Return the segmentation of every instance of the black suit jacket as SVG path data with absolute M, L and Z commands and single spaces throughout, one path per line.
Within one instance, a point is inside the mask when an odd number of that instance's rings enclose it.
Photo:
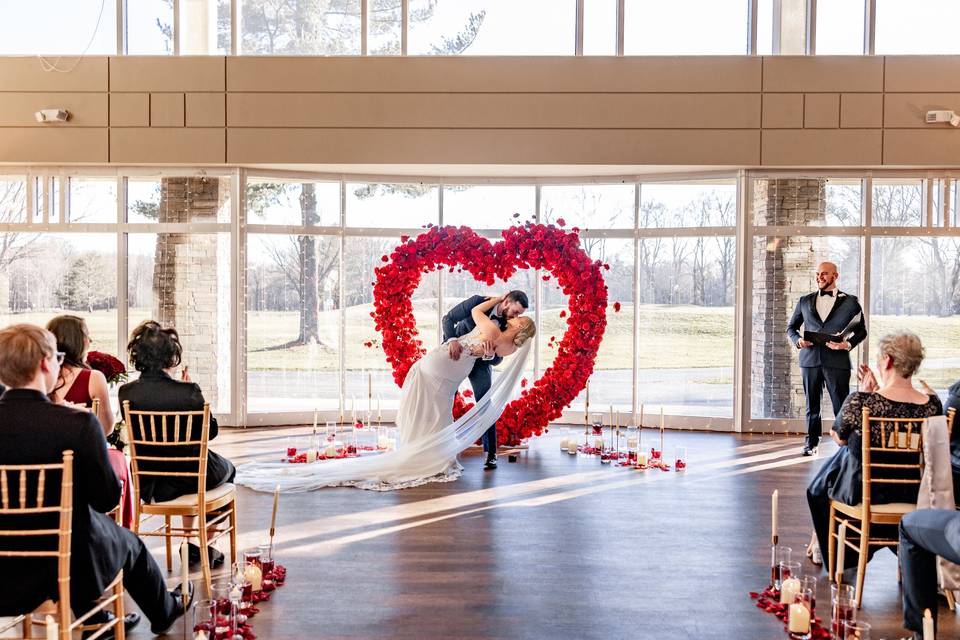
M 121 568 L 125 546 L 116 523 L 104 514 L 119 503 L 121 487 L 107 456 L 107 446 L 101 426 L 94 414 L 51 403 L 42 392 L 26 389 L 9 389 L 0 398 L 0 464 L 44 464 L 62 462 L 62 452 L 69 449 L 74 451 L 71 563 L 71 593 L 78 594 L 100 594 Z M 0 615 L 10 615 L 32 609 L 57 594 L 57 559 L 0 558 Z M 0 516 L 0 529 L 27 528 L 58 528 L 58 516 L 35 515 L 29 520 L 23 516 Z M 59 504 L 59 478 L 48 477 L 44 493 L 46 504 Z M 26 549 L 23 539 L 0 537 L 0 545 L 7 549 Z M 19 493 L 15 485 L 9 489 L 12 503 L 19 504 Z M 28 499 L 36 496 L 36 483 L 33 479 L 33 487 L 28 487 Z M 50 548 L 56 550 L 56 537 L 49 537 Z
M 139 379 L 122 385 L 119 390 L 118 397 L 122 407 L 124 401 L 129 401 L 131 410 L 152 411 L 202 411 L 205 400 L 197 383 L 173 380 L 163 371 L 142 373 Z M 197 492 L 196 479 L 187 477 L 142 476 L 140 483 L 140 498 L 146 502 L 161 502 Z M 232 480 L 234 468 L 229 461 L 208 449 L 207 472 L 207 489 L 211 489 L 227 481 Z M 137 452 L 145 456 L 173 456 L 196 455 L 200 452 L 198 447 L 181 448 L 139 446 Z M 176 462 L 165 463 L 151 462 L 140 462 L 141 470 L 183 471 L 196 471 L 196 465 Z M 199 439 L 202 426 L 202 418 L 197 416 L 191 426 L 191 439 Z M 209 440 L 213 440 L 218 434 L 218 423 L 211 414 L 209 430 Z M 134 437 L 139 439 L 142 435 L 135 432 Z M 172 431 L 172 424 L 167 427 Z
M 867 330 L 861 307 L 856 296 L 837 291 L 837 299 L 827 318 L 820 318 L 816 308 L 818 291 L 804 296 L 798 302 L 788 324 L 787 332 L 792 344 L 796 345 L 803 336 L 799 331 L 801 324 L 805 331 L 833 334 L 838 334 L 848 329 L 845 337 L 851 346 L 851 350 L 867 337 Z M 832 349 L 821 345 L 800 349 L 800 367 L 820 367 L 852 369 L 849 351 Z M 851 323 L 859 314 L 859 321 L 851 325 Z
M 487 296 L 475 295 L 450 309 L 442 319 L 443 337 L 444 341 L 465 335 L 477 327 L 472 315 L 473 308 L 489 299 Z M 499 324 L 501 331 L 507 329 L 507 319 L 499 316 L 494 320 L 493 316 L 493 308 L 486 315 Z M 482 362 L 495 367 L 502 361 L 502 357 L 496 356 L 490 360 L 477 360 L 478 363 Z

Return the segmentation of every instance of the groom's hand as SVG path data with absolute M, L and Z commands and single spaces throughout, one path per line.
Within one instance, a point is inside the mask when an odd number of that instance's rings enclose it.
M 483 359 L 487 360 L 492 359 L 496 354 L 496 348 L 495 343 L 491 340 L 487 340 L 483 342 L 483 350 L 484 352 Z
M 462 350 L 460 343 L 456 340 L 452 340 L 448 346 L 450 358 L 455 361 L 459 360 Z

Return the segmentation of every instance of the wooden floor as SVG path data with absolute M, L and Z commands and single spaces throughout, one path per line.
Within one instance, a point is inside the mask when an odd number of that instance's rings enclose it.
M 804 490 L 816 469 L 835 449 L 825 444 L 818 459 L 799 457 L 800 438 L 668 431 L 666 447 L 687 446 L 690 465 L 684 473 L 610 469 L 594 458 L 560 453 L 557 432 L 535 440 L 514 465 L 503 458 L 499 470 L 483 472 L 479 452 L 463 455 L 464 476 L 457 482 L 384 493 L 342 488 L 281 496 L 278 559 L 290 569 L 287 583 L 252 622 L 260 639 L 313 638 L 605 638 L 786 638 L 782 624 L 755 607 L 747 593 L 765 587 L 769 572 L 770 493 L 779 488 L 783 540 L 801 554 L 811 532 Z M 883 550 L 869 565 L 861 618 L 873 624 L 873 640 L 903 636 L 895 555 Z M 287 437 L 298 430 L 274 429 L 222 430 L 214 448 L 239 463 L 259 457 L 279 458 Z M 266 537 L 272 496 L 240 489 L 241 548 Z M 940 638 L 960 637 L 960 623 L 942 604 Z M 818 603 L 828 603 L 829 587 L 822 580 Z M 132 637 L 150 637 L 147 622 Z M 804 571 L 818 570 L 805 559 Z

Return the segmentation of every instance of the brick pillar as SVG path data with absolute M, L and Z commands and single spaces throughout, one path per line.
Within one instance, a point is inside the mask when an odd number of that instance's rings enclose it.
M 818 262 L 822 260 L 817 239 L 808 237 L 759 237 L 755 239 L 753 262 L 752 415 L 756 417 L 783 418 L 801 417 L 806 409 L 797 351 L 786 336 L 786 324 L 798 299 L 816 288 L 813 273 Z M 820 179 L 763 179 L 754 181 L 753 213 L 755 225 L 806 226 L 825 219 L 825 181 Z
M 163 325 L 177 328 L 184 350 L 183 364 L 188 365 L 191 379 L 199 384 L 212 408 L 216 407 L 218 391 L 217 378 L 218 348 L 218 244 L 217 234 L 194 234 L 160 233 L 157 238 L 153 284 L 155 305 L 154 318 Z M 219 179 L 214 178 L 162 178 L 158 223 L 216 222 L 221 200 Z

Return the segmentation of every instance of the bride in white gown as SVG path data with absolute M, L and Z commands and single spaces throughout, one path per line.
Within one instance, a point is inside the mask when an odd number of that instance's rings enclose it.
M 398 450 L 374 456 L 342 459 L 309 464 L 266 463 L 256 462 L 238 466 L 236 482 L 256 490 L 270 491 L 279 486 L 284 491 L 304 491 L 327 486 L 349 486 L 377 490 L 393 490 L 434 482 L 453 481 L 463 472 L 455 457 L 480 437 L 498 418 L 515 393 L 535 330 L 534 322 L 526 316 L 509 319 L 503 332 L 486 314 L 503 299 L 497 297 L 489 299 L 471 310 L 477 328 L 458 339 L 463 349 L 459 360 L 451 359 L 446 343 L 431 349 L 409 369 L 402 388 L 397 419 L 400 434 Z M 493 383 L 489 392 L 458 420 L 452 421 L 452 411 L 455 395 L 460 385 L 470 372 L 477 358 L 509 355 L 518 354 Z

